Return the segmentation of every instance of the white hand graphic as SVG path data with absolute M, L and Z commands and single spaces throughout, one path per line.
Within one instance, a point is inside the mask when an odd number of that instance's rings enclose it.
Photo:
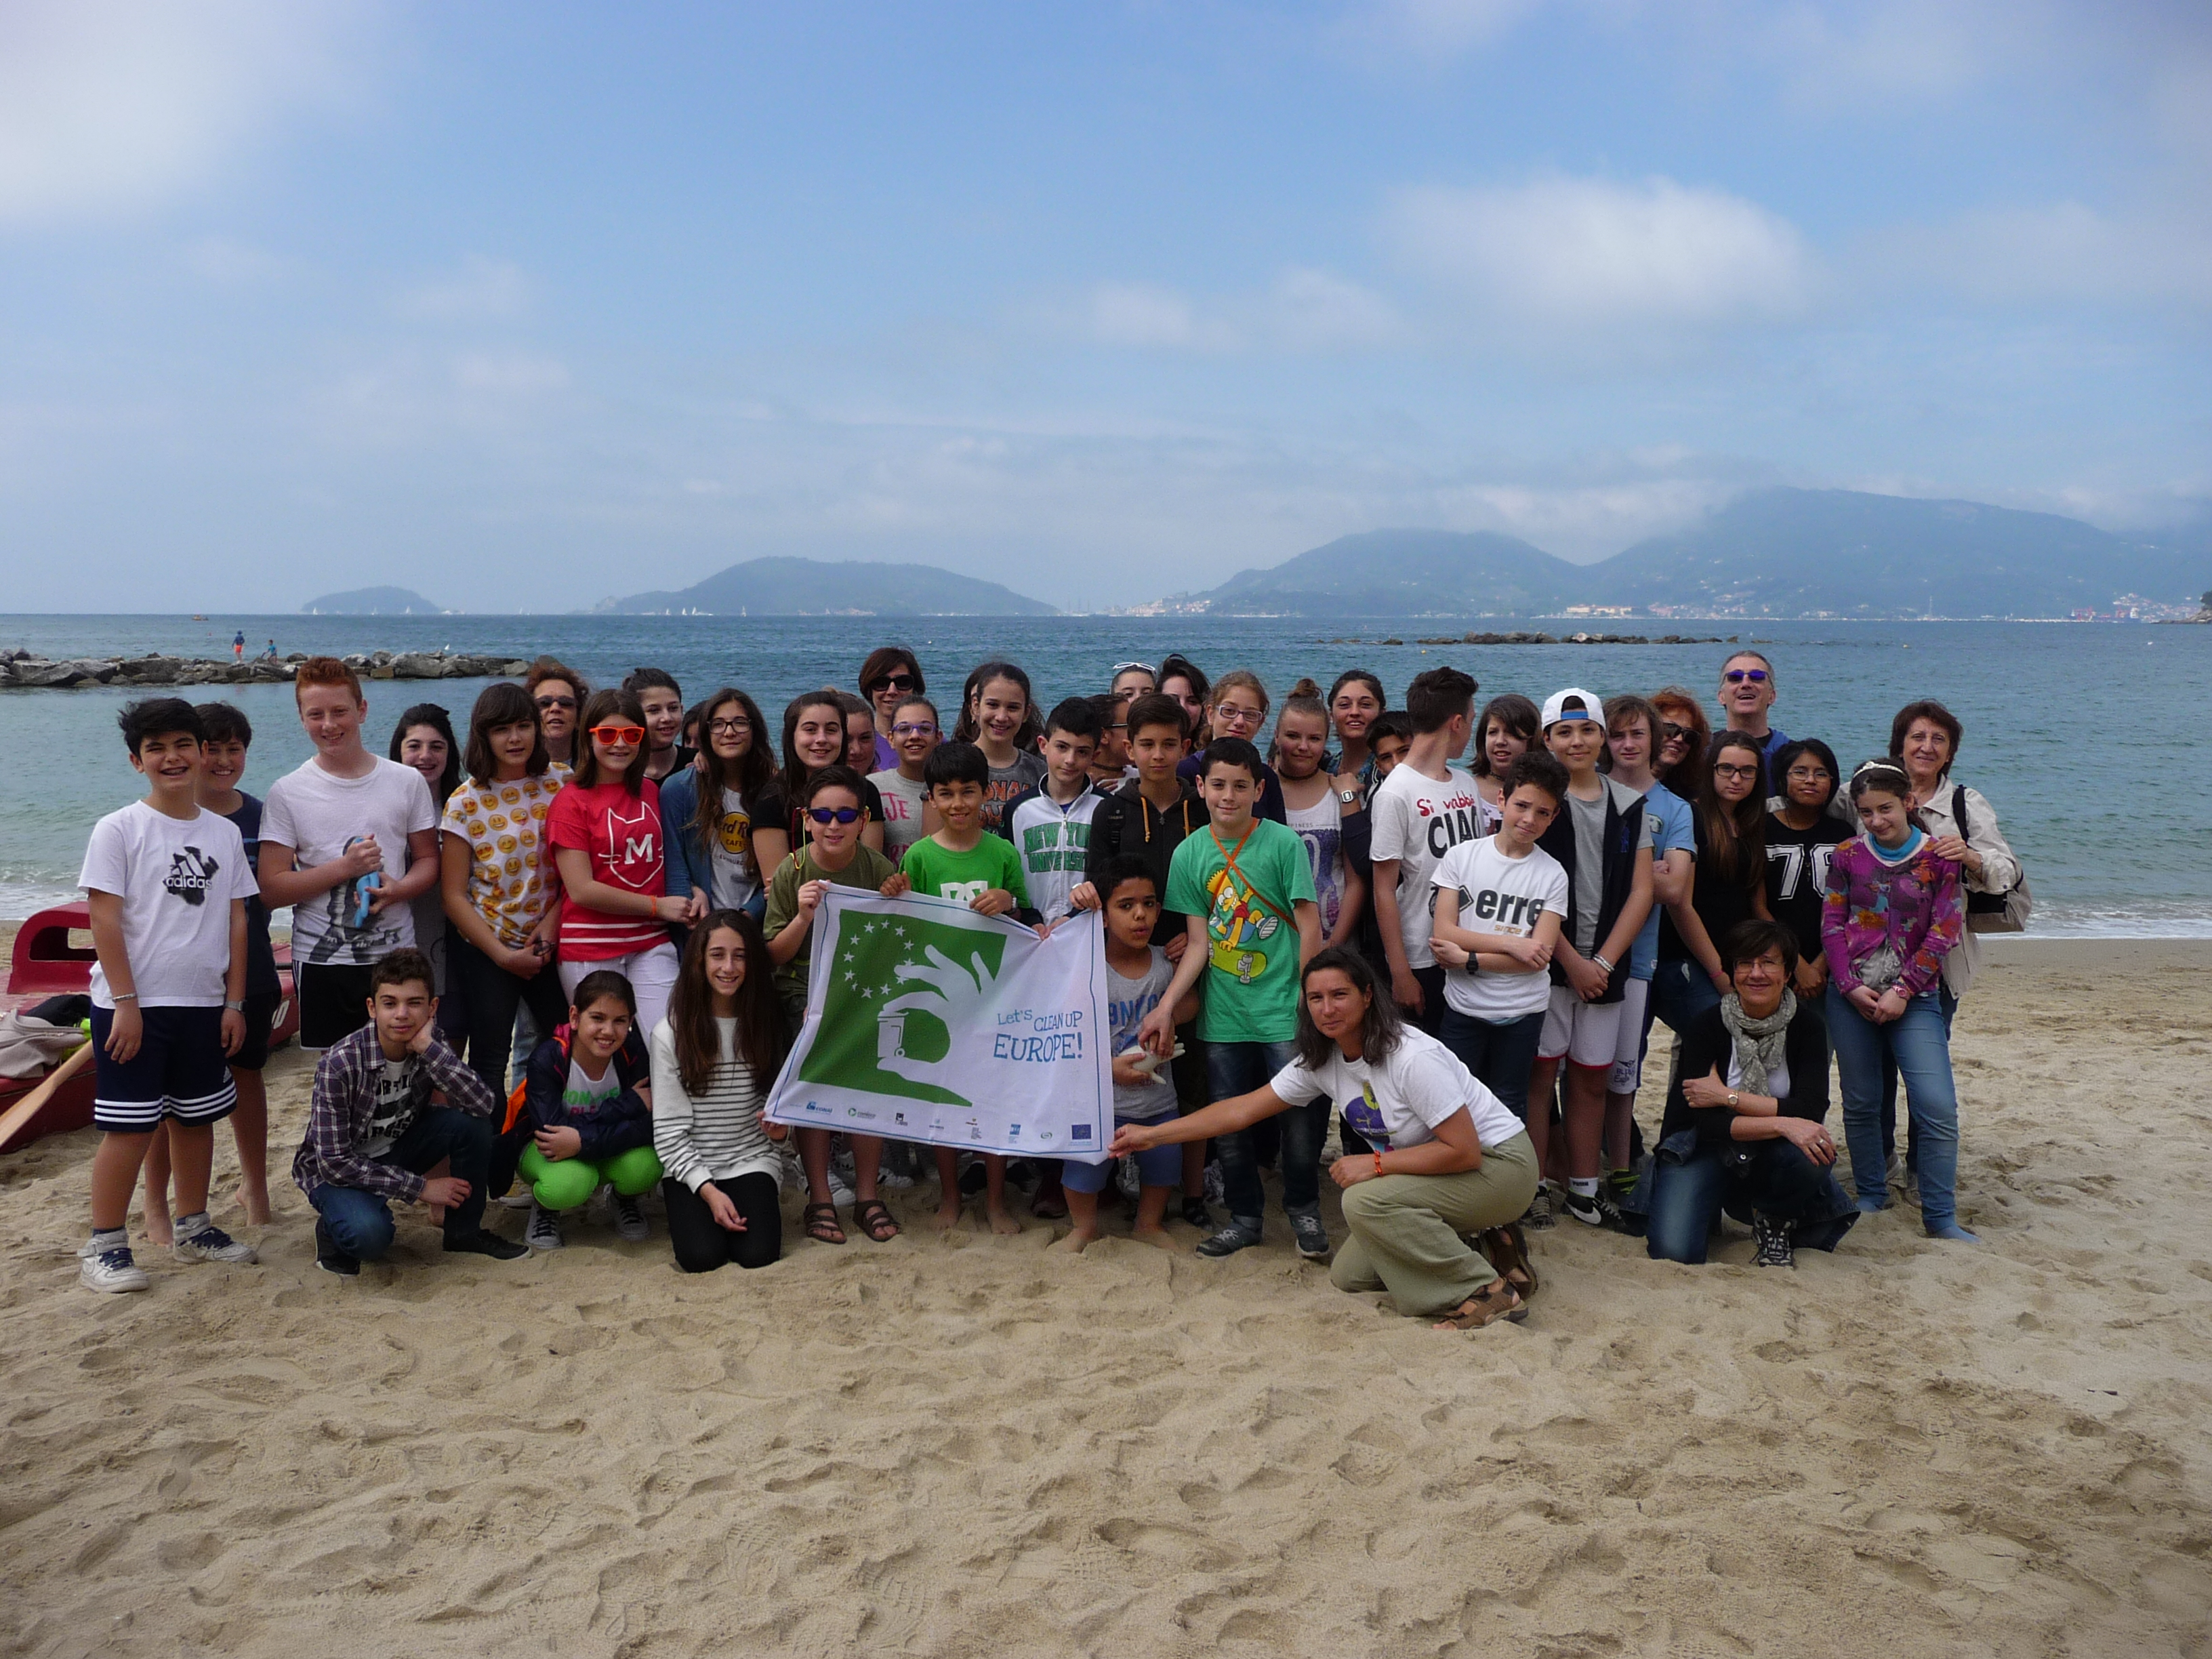
M 884 1004 L 878 1011 L 879 1022 L 909 1010 L 930 1013 L 951 1030 L 981 1015 L 995 979 L 979 952 L 971 956 L 969 969 L 963 969 L 933 945 L 925 948 L 930 967 L 902 964 L 895 969 L 898 978 L 920 981 L 931 988 L 908 992 Z M 878 1068 L 912 1081 L 950 1088 L 944 1060 L 928 1061 L 907 1055 L 902 1048 L 886 1053 L 879 1043 Z

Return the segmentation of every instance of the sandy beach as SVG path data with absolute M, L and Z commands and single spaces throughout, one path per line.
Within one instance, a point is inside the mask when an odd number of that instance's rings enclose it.
M 2117 945 L 2002 940 L 1960 1015 L 1961 1212 L 1982 1249 L 1930 1244 L 1901 1203 L 1790 1273 L 1753 1270 L 1743 1230 L 1702 1270 L 1650 1263 L 1639 1243 L 1563 1223 L 1535 1238 L 1544 1285 L 1526 1325 L 1448 1335 L 1331 1287 L 1272 1217 L 1268 1246 L 1215 1264 L 1111 1238 L 1079 1259 L 1046 1250 L 1054 1231 L 787 1246 L 775 1268 L 688 1279 L 673 1269 L 661 1224 L 641 1246 L 580 1224 L 564 1252 L 509 1264 L 444 1260 L 419 1212 L 408 1212 L 393 1261 L 344 1283 L 314 1268 L 308 1206 L 287 1176 L 311 1075 L 295 1050 L 271 1063 L 274 1220 L 258 1267 L 182 1267 L 143 1247 L 153 1291 L 103 1299 L 76 1287 L 92 1133 L 52 1139 L 0 1162 L 0 1653 L 283 1656 L 336 1638 L 347 1654 L 1698 1654 L 2193 1655 L 2212 1650 L 2212 944 Z M 1658 1054 L 1639 1110 L 1656 1125 Z

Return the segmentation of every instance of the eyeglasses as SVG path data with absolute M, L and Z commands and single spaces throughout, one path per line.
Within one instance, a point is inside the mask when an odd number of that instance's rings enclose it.
M 936 734 L 939 728 L 933 722 L 900 722 L 890 727 L 890 734 L 895 738 L 927 737 Z
M 872 682 L 868 689 L 872 692 L 885 690 L 906 691 L 915 688 L 917 682 L 914 676 L 903 672 L 893 672 Z
M 709 720 L 708 726 L 710 733 L 715 735 L 732 735 L 750 732 L 752 729 L 750 720 L 742 718 L 724 718 Z
M 843 807 L 833 809 L 811 807 L 805 810 L 805 816 L 817 825 L 826 826 L 833 823 L 840 824 L 852 824 L 862 817 L 861 810 L 854 807 Z
M 1759 769 L 1756 765 L 1739 765 L 1725 763 L 1717 763 L 1713 769 L 1716 776 L 1740 780 L 1756 779 Z
M 635 744 L 642 741 L 646 735 L 646 729 L 641 726 L 623 726 L 603 725 L 592 728 L 592 736 L 599 741 L 610 744 Z
M 542 711 L 550 711 L 556 709 L 574 709 L 577 706 L 577 700 L 572 696 L 549 696 L 535 698 L 535 706 Z
M 1229 704 L 1217 704 L 1213 711 L 1217 720 L 1255 724 L 1264 717 L 1262 710 Z
M 1724 672 L 1724 679 L 1732 684 L 1748 682 L 1754 684 L 1764 684 L 1770 678 L 1767 671 L 1761 669 L 1729 669 Z
M 1792 781 L 1816 781 L 1830 780 L 1832 775 L 1824 768 L 1818 765 L 1793 765 L 1785 775 Z

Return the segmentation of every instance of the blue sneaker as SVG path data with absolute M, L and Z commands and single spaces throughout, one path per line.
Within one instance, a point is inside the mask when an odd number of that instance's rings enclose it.
M 1230 1222 L 1196 1246 L 1197 1255 L 1211 1258 L 1225 1257 L 1261 1242 L 1261 1231 L 1258 1222 L 1233 1218 Z

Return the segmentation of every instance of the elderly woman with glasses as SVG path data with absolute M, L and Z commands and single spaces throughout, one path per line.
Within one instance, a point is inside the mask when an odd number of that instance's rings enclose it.
M 1632 1209 L 1647 1213 L 1647 1251 L 1653 1259 L 1701 1265 L 1716 1222 L 1724 1212 L 1753 1228 L 1757 1265 L 1791 1267 L 1796 1245 L 1832 1251 L 1857 1218 L 1859 1207 L 1844 1194 L 1833 1174 L 1838 1144 L 1824 1123 L 1829 1102 L 1827 1036 L 1819 1006 L 1793 990 L 1798 949 L 1788 928 L 1772 921 L 1752 919 L 1735 927 L 1723 942 L 1731 988 L 1680 1036 L 1678 1073 L 1670 1086 L 1657 1152 Z

